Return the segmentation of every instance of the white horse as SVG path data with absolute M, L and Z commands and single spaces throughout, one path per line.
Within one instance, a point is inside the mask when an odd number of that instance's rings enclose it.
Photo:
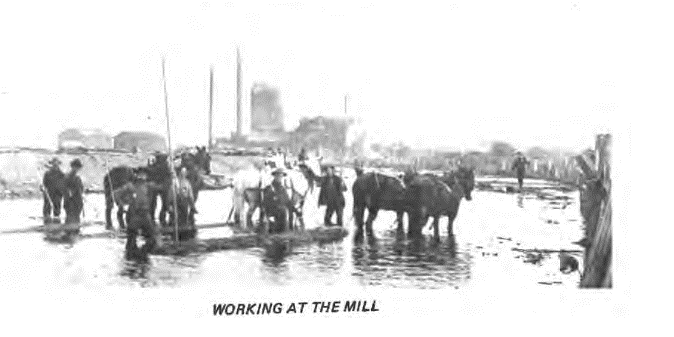
M 233 189 L 232 197 L 234 222 L 243 228 L 249 228 L 252 223 L 252 218 L 255 211 L 262 206 L 262 194 L 264 189 L 273 182 L 272 169 L 268 166 L 261 167 L 258 164 L 257 167 L 237 172 L 234 176 L 232 181 Z M 312 195 L 314 183 L 320 171 L 320 167 L 318 162 L 305 162 L 303 166 L 286 170 L 287 175 L 284 178 L 284 184 L 295 208 L 294 210 L 303 228 L 303 222 L 302 211 L 305 201 L 308 196 Z M 261 213 L 260 220 L 264 221 Z M 245 217 L 241 216 L 245 213 Z

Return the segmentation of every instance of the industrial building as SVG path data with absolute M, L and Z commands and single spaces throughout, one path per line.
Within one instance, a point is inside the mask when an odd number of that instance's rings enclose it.
M 141 151 L 142 152 L 153 152 L 157 151 L 162 152 L 167 152 L 167 147 L 166 142 L 164 137 L 155 133 L 138 131 L 132 132 L 126 131 L 128 132 L 122 132 L 114 137 L 114 148 L 118 150 L 125 150 L 135 152 Z
M 63 131 L 58 135 L 58 148 L 62 150 L 69 149 L 109 149 L 113 148 L 113 138 L 109 135 L 99 129 L 81 129 L 71 128 Z

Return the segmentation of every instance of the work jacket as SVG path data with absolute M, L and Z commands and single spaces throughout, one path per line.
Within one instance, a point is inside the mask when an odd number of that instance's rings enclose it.
M 318 199 L 319 206 L 326 205 L 338 207 L 344 207 L 345 203 L 344 193 L 347 189 L 344 183 L 342 178 L 335 175 L 331 177 L 325 176 L 321 178 L 320 184 L 321 188 L 319 195 L 319 201 Z

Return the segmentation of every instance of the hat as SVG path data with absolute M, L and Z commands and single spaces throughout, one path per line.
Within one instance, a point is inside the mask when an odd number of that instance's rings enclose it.
M 70 162 L 70 166 L 74 168 L 81 168 L 83 167 L 82 163 L 79 159 L 75 159 Z
M 52 158 L 52 159 L 48 161 L 48 164 L 53 165 L 60 165 L 62 162 L 56 157 Z
M 282 175 L 286 176 L 287 174 L 282 168 L 278 168 L 273 171 L 272 170 L 272 175 L 282 174 Z

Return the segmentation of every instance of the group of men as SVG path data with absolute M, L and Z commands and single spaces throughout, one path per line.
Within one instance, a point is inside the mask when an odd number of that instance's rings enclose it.
M 326 206 L 324 221 L 325 226 L 343 226 L 343 212 L 345 205 L 345 200 L 344 193 L 347 189 L 345 184 L 342 178 L 335 174 L 335 165 L 328 165 L 325 169 L 326 174 L 320 178 L 319 184 L 320 188 L 318 203 L 319 206 Z M 295 211 L 291 195 L 289 196 L 284 185 L 283 179 L 286 175 L 284 168 L 277 168 L 272 173 L 274 178 L 269 186 L 266 187 L 263 192 L 263 197 L 267 202 L 266 212 L 267 216 L 275 218 L 273 225 L 270 229 L 270 232 L 275 233 L 279 232 L 288 227 L 287 222 L 289 218 L 289 212 Z M 337 223 L 333 224 L 332 219 L 336 214 Z
M 65 224 L 76 224 L 81 222 L 80 216 L 83 212 L 83 201 L 84 187 L 79 173 L 83 166 L 79 159 L 72 160 L 70 164 L 71 170 L 65 175 L 60 168 L 61 162 L 58 158 L 54 158 L 48 162 L 48 170 L 43 174 L 42 191 L 44 196 L 43 215 L 45 223 L 60 223 L 61 207 L 62 203 L 66 213 Z M 146 242 L 144 249 L 149 250 L 156 245 L 158 232 L 151 215 L 151 200 L 153 192 L 165 190 L 164 185 L 148 181 L 149 171 L 148 167 L 140 167 L 135 169 L 133 179 L 113 192 L 113 196 L 118 205 L 128 205 L 127 218 L 127 250 L 136 250 L 137 233 L 141 232 Z M 177 201 L 169 206 L 178 205 L 178 223 L 193 223 L 196 211 L 194 193 L 187 176 L 189 172 L 183 167 L 177 176 L 173 174 L 173 188 L 169 189 L 169 200 Z
M 65 224 L 80 223 L 80 216 L 83 211 L 84 202 L 83 201 L 84 187 L 79 173 L 83 166 L 79 159 L 75 159 L 70 162 L 70 171 L 65 175 L 60 168 L 61 162 L 58 158 L 54 158 L 48 162 L 48 169 L 44 175 L 41 189 L 43 193 L 44 204 L 43 209 L 43 218 L 45 223 L 60 223 L 61 208 L 63 204 L 66 215 Z

